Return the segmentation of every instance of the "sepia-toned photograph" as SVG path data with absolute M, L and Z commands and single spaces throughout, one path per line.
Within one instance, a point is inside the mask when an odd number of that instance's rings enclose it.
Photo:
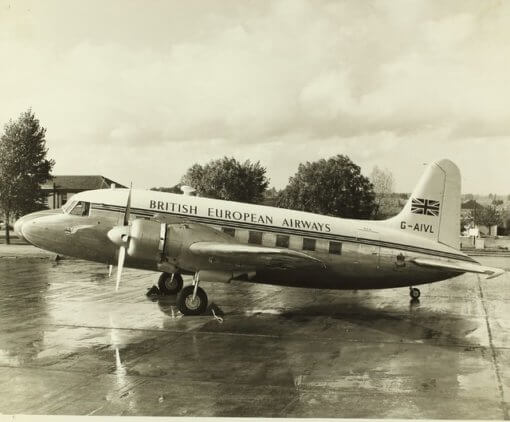
M 313 418 L 510 420 L 510 2 L 499 0 L 101 0 L 0 0 L 0 414 L 7 417 L 70 416 Z

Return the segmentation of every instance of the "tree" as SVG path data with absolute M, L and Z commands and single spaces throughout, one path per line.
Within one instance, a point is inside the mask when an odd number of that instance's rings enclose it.
M 374 187 L 375 199 L 375 208 L 373 216 L 376 219 L 380 219 L 388 217 L 394 214 L 395 209 L 398 205 L 398 202 L 393 195 L 393 188 L 394 182 L 393 175 L 389 169 L 381 169 L 375 165 L 370 176 L 370 181 Z
M 474 215 L 474 221 L 476 225 L 483 225 L 489 227 L 496 225 L 503 225 L 503 208 L 502 210 L 503 201 L 494 199 L 490 205 L 483 207 L 477 211 L 476 215 Z
M 55 161 L 46 159 L 47 150 L 45 139 L 46 128 L 41 127 L 33 112 L 30 109 L 20 115 L 16 121 L 11 120 L 4 126 L 4 133 L 0 139 L 0 207 L 5 216 L 6 228 L 6 244 L 10 243 L 8 222 L 11 216 L 19 216 L 44 207 L 45 196 L 40 186 L 51 177 L 50 173 Z
M 460 232 L 461 234 L 465 232 L 468 229 L 472 227 L 473 219 L 470 213 L 461 213 L 460 220 Z
M 183 193 L 181 189 L 181 185 L 179 184 L 177 184 L 171 187 L 153 187 L 149 190 L 156 191 L 158 191 L 170 193 L 181 194 Z
M 263 201 L 263 195 L 269 184 L 269 181 L 266 176 L 266 169 L 261 166 L 259 162 L 252 163 L 248 160 L 242 163 L 233 158 L 224 157 L 220 159 L 213 160 L 204 165 L 196 164 L 189 168 L 181 180 L 181 185 L 188 185 L 194 188 L 199 196 L 243 202 L 254 203 Z
M 281 193 L 278 200 L 278 206 L 288 208 L 347 218 L 368 218 L 372 215 L 376 205 L 373 187 L 368 178 L 362 175 L 360 167 L 355 164 L 345 155 L 338 155 L 327 160 L 323 159 L 315 162 L 307 162 L 299 165 L 297 173 L 289 179 L 288 185 Z
M 460 220 L 461 228 L 461 232 L 465 231 L 465 226 L 473 227 L 476 225 L 480 224 L 479 221 L 478 216 L 483 213 L 484 206 L 479 203 L 474 199 L 471 199 L 461 204 L 461 209 L 465 211 L 463 219 L 461 212 L 461 222 Z

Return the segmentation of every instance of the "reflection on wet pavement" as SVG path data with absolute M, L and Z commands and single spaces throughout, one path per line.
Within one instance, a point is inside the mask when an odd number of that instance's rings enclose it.
M 508 416 L 510 365 L 509 274 L 488 282 L 470 274 L 434 285 L 422 286 L 420 302 L 409 302 L 407 289 L 345 292 L 286 288 L 246 283 L 204 284 L 211 303 L 205 316 L 182 317 L 172 296 L 146 296 L 147 289 L 158 279 L 155 273 L 126 269 L 121 290 L 115 294 L 114 277 L 109 278 L 106 266 L 71 260 L 55 261 L 0 258 L 0 413 L 118 415 L 356 417 L 499 419 Z

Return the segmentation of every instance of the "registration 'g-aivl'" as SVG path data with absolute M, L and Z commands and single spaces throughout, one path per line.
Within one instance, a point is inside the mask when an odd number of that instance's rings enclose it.
M 410 286 L 411 297 L 417 298 L 420 293 L 416 285 L 447 279 L 466 272 L 482 274 L 493 277 L 503 274 L 502 270 L 483 266 L 459 250 L 459 229 L 461 180 L 458 168 L 450 160 L 440 160 L 429 165 L 402 211 L 395 217 L 382 221 L 344 219 L 285 209 L 152 191 L 124 189 L 93 190 L 74 195 L 62 209 L 34 213 L 21 218 L 14 227 L 18 234 L 34 245 L 57 253 L 108 264 L 117 264 L 117 289 L 124 266 L 161 272 L 158 285 L 163 294 L 177 294 L 177 305 L 182 313 L 189 315 L 203 313 L 207 306 L 207 295 L 200 286 L 207 282 L 229 282 L 233 280 L 289 286 L 325 289 L 377 289 Z M 192 285 L 183 287 L 182 274 L 193 274 Z

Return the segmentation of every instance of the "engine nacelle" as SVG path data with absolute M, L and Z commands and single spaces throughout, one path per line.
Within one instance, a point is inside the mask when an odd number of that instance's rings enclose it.
M 141 219 L 135 219 L 132 223 L 130 229 L 130 238 L 127 250 L 128 256 L 137 259 L 151 261 L 156 263 L 160 262 L 163 254 L 165 245 L 167 228 L 167 224 Z
M 239 269 L 235 264 L 219 263 L 209 257 L 197 256 L 190 251 L 190 245 L 198 241 L 231 241 L 230 237 L 220 231 L 202 225 L 189 222 L 165 223 L 155 220 L 134 219 L 129 227 L 128 233 L 124 233 L 125 227 L 114 228 L 108 233 L 113 242 L 121 244 L 123 236 L 129 236 L 129 241 L 127 247 L 127 255 L 132 259 L 152 264 L 160 271 L 169 272 L 184 270 L 193 272 L 201 270 L 204 280 L 226 282 L 239 276 Z

